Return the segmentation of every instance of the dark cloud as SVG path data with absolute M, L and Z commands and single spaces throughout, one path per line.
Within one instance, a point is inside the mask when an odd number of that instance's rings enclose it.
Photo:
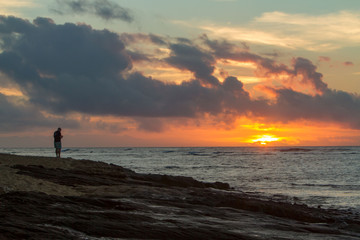
M 277 96 L 276 104 L 271 105 L 270 116 L 275 120 L 286 122 L 301 119 L 319 121 L 341 123 L 355 129 L 360 129 L 360 96 L 341 91 L 331 90 L 327 90 L 321 95 L 309 95 L 285 88 L 280 89 L 272 89 Z
M 127 50 L 127 53 L 129 57 L 130 57 L 133 62 L 138 62 L 145 61 L 149 62 L 152 61 L 152 57 L 150 55 L 143 53 L 139 51 L 135 51 Z
M 275 58 L 280 56 L 280 54 L 276 52 L 271 52 L 273 53 L 263 53 L 263 55 L 270 57 L 271 57 Z
M 274 60 L 251 53 L 245 49 L 224 41 L 220 41 L 210 40 L 206 37 L 201 37 L 204 42 L 211 50 L 216 57 L 227 60 L 228 59 L 244 62 L 252 62 L 258 67 L 257 71 L 266 76 L 275 75 L 283 73 L 288 75 L 290 80 L 297 81 L 302 84 L 313 87 L 319 94 L 313 95 L 298 92 L 290 88 L 281 88 L 277 89 L 271 88 L 276 95 L 275 103 L 270 103 L 266 101 L 262 102 L 255 107 L 251 106 L 251 113 L 255 116 L 269 117 L 274 121 L 279 121 L 286 122 L 301 119 L 319 121 L 329 121 L 341 123 L 349 126 L 353 128 L 360 129 L 360 96 L 341 91 L 331 90 L 323 80 L 323 75 L 317 71 L 316 67 L 310 60 L 299 57 L 293 59 L 291 67 L 278 63 Z M 331 61 L 327 56 L 318 58 L 323 61 Z M 252 103 L 256 100 L 252 99 Z
M 257 67 L 259 72 L 265 76 L 276 75 L 284 73 L 286 74 L 295 81 L 299 81 L 301 84 L 308 85 L 312 86 L 316 91 L 320 92 L 324 92 L 327 88 L 327 84 L 323 82 L 322 78 L 323 76 L 322 74 L 316 71 L 316 66 L 312 62 L 307 59 L 299 57 L 293 59 L 292 64 L 292 69 L 285 65 L 277 63 L 275 60 L 258 55 L 250 52 L 246 49 L 240 48 L 233 44 L 223 41 L 221 42 L 213 40 L 210 40 L 206 37 L 201 38 L 207 46 L 209 46 L 214 55 L 218 58 L 225 59 L 229 59 L 244 62 L 250 62 L 254 63 Z
M 177 40 L 173 44 L 171 40 L 152 35 L 136 35 L 124 34 L 120 36 L 107 30 L 96 30 L 86 25 L 78 25 L 69 23 L 58 25 L 48 18 L 38 18 L 31 22 L 13 17 L 0 17 L 0 41 L 2 45 L 0 56 L 0 72 L 21 88 L 27 99 L 24 109 L 7 101 L 7 97 L 1 96 L 0 101 L 2 116 L 0 122 L 3 128 L 14 129 L 26 126 L 50 125 L 55 120 L 44 116 L 40 112 L 49 112 L 55 115 L 65 116 L 70 113 L 79 113 L 87 115 L 123 116 L 135 119 L 140 129 L 151 131 L 162 131 L 166 126 L 161 118 L 196 118 L 206 115 L 217 117 L 222 116 L 226 119 L 242 115 L 284 122 L 303 119 L 338 122 L 359 129 L 360 105 L 359 96 L 329 89 L 312 62 L 303 58 L 294 58 L 291 66 L 280 64 L 273 60 L 253 53 L 243 46 L 238 47 L 225 41 L 212 41 L 205 38 L 206 45 L 200 47 L 190 40 Z M 313 87 L 318 94 L 313 95 L 305 94 L 289 88 L 269 88 L 275 95 L 276 99 L 253 99 L 245 89 L 242 82 L 234 76 L 228 76 L 222 83 L 213 75 L 217 59 L 253 62 L 264 76 L 269 75 L 286 74 L 294 81 Z M 131 70 L 135 58 L 151 61 L 152 57 L 140 52 L 132 52 L 125 46 L 132 41 L 140 41 L 144 44 L 149 43 L 169 48 L 170 56 L 159 60 L 176 68 L 194 73 L 194 79 L 177 84 L 173 83 L 165 83 Z M 117 129 L 113 126 L 100 121 L 95 126 L 102 129 Z
M 57 0 L 58 8 L 52 10 L 55 12 L 61 14 L 69 13 L 82 14 L 87 13 L 94 14 L 105 20 L 120 20 L 125 21 L 130 23 L 134 20 L 130 10 L 126 9 L 122 7 L 116 3 L 106 0 Z
M 55 25 L 51 20 L 42 18 L 37 18 L 31 26 L 17 33 L 23 34 L 21 38 L 17 38 L 7 44 L 7 49 L 10 51 L 2 53 L 2 59 L 6 55 L 11 59 L 12 63 L 7 63 L 8 67 L 4 70 L 14 67 L 21 67 L 28 68 L 27 74 L 32 74 L 31 78 L 36 78 L 36 72 L 53 75 L 66 74 L 74 76 L 102 76 L 116 73 L 126 68 L 131 66 L 128 56 L 124 54 L 124 44 L 118 39 L 118 35 L 106 30 L 97 31 L 86 25 L 77 25 L 68 23 L 63 25 Z M 5 25 L 10 26 L 5 22 L 0 22 L 0 26 Z M 23 71 L 21 71 L 13 74 L 23 74 Z M 20 81 L 25 81 L 22 77 Z M 18 63 L 13 62 L 18 60 Z
M 137 34 L 122 33 L 120 36 L 121 41 L 128 46 L 139 44 L 151 45 L 152 44 L 166 47 L 168 44 L 167 40 L 163 37 L 152 34 L 147 34 L 135 33 Z M 127 49 L 127 54 L 130 56 L 132 60 L 136 62 L 141 61 L 154 61 L 154 59 L 151 55 L 135 50 L 131 50 Z
M 0 15 L 0 32 L 2 35 L 3 38 L 3 34 L 22 33 L 23 33 L 33 28 L 34 27 L 29 21 L 19 18 L 12 16 L 6 16 Z
M 223 88 L 218 80 L 212 76 L 214 59 L 210 54 L 205 53 L 194 47 L 180 44 L 170 46 L 175 55 L 165 60 L 181 69 L 189 68 L 199 80 L 195 80 L 178 85 L 174 84 L 167 84 L 144 76 L 140 73 L 128 73 L 132 63 L 118 35 L 105 30 L 95 30 L 88 26 L 71 24 L 57 25 L 48 19 L 38 18 L 29 26 L 27 31 L 21 31 L 21 38 L 15 38 L 8 46 L 7 50 L 0 54 L 0 70 L 17 83 L 28 96 L 30 102 L 55 113 L 61 113 L 78 112 L 90 114 L 127 116 L 164 117 L 174 116 L 179 117 L 194 117 L 202 113 L 219 114 L 228 104 L 233 105 L 242 100 L 250 101 L 248 95 L 242 88 L 242 84 L 236 79 L 228 80 Z M 217 88 L 209 88 L 202 85 L 199 81 L 214 84 Z M 230 84 L 238 87 L 231 90 L 226 86 Z M 9 23 L 4 20 L 3 25 L 10 29 Z
M 179 43 L 177 44 L 171 44 L 170 47 L 171 51 L 171 56 L 164 60 L 171 65 L 180 69 L 188 70 L 194 73 L 195 77 L 203 82 L 203 83 L 212 85 L 213 86 L 217 86 L 220 84 L 218 79 L 212 75 L 214 71 L 214 67 L 215 59 L 210 53 L 205 52 L 194 46 L 186 44 Z
M 178 37 L 177 39 L 176 37 L 176 40 L 178 43 L 192 45 L 193 43 L 190 39 Z
M 148 42 L 159 45 L 167 45 L 168 43 L 166 39 L 160 36 L 152 34 L 147 34 L 137 33 L 135 34 L 123 33 L 120 35 L 120 39 L 126 44 L 129 45 L 140 42 Z
M 221 58 L 229 58 L 229 55 L 233 57 L 239 54 L 239 53 L 246 52 L 250 49 L 248 45 L 246 43 L 242 43 L 241 47 L 233 43 L 231 43 L 225 40 L 213 40 L 209 39 L 207 35 L 205 34 L 200 37 L 200 38 L 206 46 L 207 45 L 211 49 L 214 55 Z
M 316 66 L 314 66 L 308 59 L 300 58 L 300 57 L 293 60 L 294 71 L 293 74 L 295 76 L 302 76 L 302 80 L 301 80 L 303 83 L 312 85 L 317 91 L 321 92 L 325 92 L 328 88 L 326 83 L 324 83 L 322 79 L 323 75 L 320 73 L 316 71 Z

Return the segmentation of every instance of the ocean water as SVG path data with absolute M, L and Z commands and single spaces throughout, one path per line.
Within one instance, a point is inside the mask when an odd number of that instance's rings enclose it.
M 234 190 L 244 192 L 255 197 L 301 204 L 315 207 L 343 209 L 360 212 L 360 147 L 304 147 L 298 148 L 276 147 L 241 147 L 235 148 L 215 147 L 207 148 L 202 148 L 67 148 L 62 150 L 62 157 L 67 158 L 96 160 L 119 165 L 133 170 L 139 173 L 150 173 L 189 176 L 201 181 L 212 182 L 219 181 L 229 183 Z M 0 152 L 21 155 L 54 156 L 54 148 L 18 148 L 14 149 L 6 148 L 0 148 Z

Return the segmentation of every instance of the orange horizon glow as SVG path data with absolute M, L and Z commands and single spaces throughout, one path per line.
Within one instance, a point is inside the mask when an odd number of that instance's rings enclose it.
M 249 140 L 249 142 L 256 143 L 262 145 L 267 145 L 269 143 L 276 142 L 282 139 L 280 139 L 280 138 L 273 135 L 260 135 L 256 136 L 254 137 L 256 138 Z
M 359 146 L 360 138 L 360 130 L 347 129 L 340 126 L 328 124 L 326 125 L 320 123 L 310 122 L 295 122 L 291 124 L 274 124 L 254 122 L 250 119 L 244 118 L 238 119 L 233 126 L 226 127 L 226 125 L 214 127 L 211 121 L 204 119 L 203 125 L 197 125 L 189 120 L 186 124 L 179 125 L 179 119 L 171 123 L 167 122 L 166 128 L 161 131 L 146 131 L 137 128 L 137 123 L 127 118 L 99 118 L 92 117 L 82 121 L 81 129 L 71 129 L 58 123 L 63 130 L 64 142 L 64 147 L 266 147 L 270 146 L 274 147 L 289 146 Z M 37 129 L 36 134 L 32 131 L 21 132 L 25 139 L 36 137 L 40 141 L 31 141 L 21 142 L 15 139 L 16 142 L 7 141 L 4 146 L 16 146 L 23 147 L 25 143 L 32 147 L 45 146 L 51 146 L 51 133 L 55 130 L 50 128 L 45 131 L 42 129 Z M 118 125 L 130 126 L 125 129 L 114 129 L 113 126 Z M 0 136 L 5 137 L 10 137 L 14 135 L 8 133 L 3 133 Z
M 337 125 L 320 123 L 299 121 L 288 124 L 280 124 L 260 123 L 247 118 L 240 118 L 231 125 L 225 123 L 214 128 L 212 120 L 204 118 L 202 124 L 198 125 L 190 120 L 187 120 L 186 124 L 179 125 L 180 119 L 175 120 L 172 122 L 166 122 L 166 127 L 160 131 L 147 131 L 138 129 L 136 122 L 132 122 L 132 127 L 116 132 L 104 132 L 99 129 L 95 130 L 90 133 L 85 131 L 68 132 L 69 138 L 76 137 L 79 133 L 84 134 L 93 134 L 97 137 L 89 137 L 86 139 L 103 140 L 97 145 L 119 147 L 117 146 L 142 147 L 231 147 L 254 146 L 340 146 L 359 145 L 360 136 L 360 130 L 347 129 Z M 101 126 L 106 123 L 122 123 L 128 126 L 130 119 L 118 119 L 114 118 L 102 119 L 93 118 L 87 123 L 91 126 Z M 95 140 L 86 144 L 91 146 L 95 145 Z M 148 120 L 153 121 L 150 117 Z

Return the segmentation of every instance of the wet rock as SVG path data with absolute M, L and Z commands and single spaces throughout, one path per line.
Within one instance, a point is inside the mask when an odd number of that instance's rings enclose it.
M 104 171 L 100 172 L 98 171 L 94 172 L 81 170 L 66 170 L 58 168 L 56 169 L 44 168 L 43 166 L 35 165 L 30 165 L 26 166 L 22 165 L 16 165 L 12 167 L 19 170 L 21 170 L 16 173 L 31 176 L 37 178 L 42 179 L 53 182 L 58 184 L 70 186 L 85 185 L 93 186 L 106 185 L 114 185 L 123 180 L 127 176 L 122 172 L 120 171 L 115 174 L 114 172 L 109 173 Z
M 26 165 L 18 164 L 11 167 L 17 170 L 16 176 L 26 176 L 73 188 L 80 192 L 79 196 L 50 195 L 43 192 L 29 191 L 0 191 L 0 239 L 99 239 L 110 238 L 133 239 L 270 239 L 360 239 L 360 217 L 346 212 L 314 208 L 301 205 L 255 199 L 239 192 L 231 191 L 227 183 L 203 183 L 192 178 L 150 174 L 139 174 L 121 167 L 98 162 L 72 160 L 62 160 L 68 168 L 53 168 L 42 165 Z
M 132 178 L 139 180 L 150 182 L 157 183 L 168 186 L 183 187 L 188 188 L 186 187 L 207 188 L 211 188 L 222 189 L 226 190 L 230 188 L 229 184 L 225 183 L 218 182 L 212 183 L 206 183 L 198 181 L 190 177 L 176 176 L 163 175 L 155 174 L 139 174 L 137 175 L 133 175 Z
M 242 239 L 241 234 L 235 234 L 211 227 L 204 229 L 199 229 L 193 226 L 186 226 L 180 227 L 181 222 L 172 222 L 167 219 L 161 220 L 156 219 L 147 214 L 145 209 L 140 209 L 134 205 L 117 200 L 98 198 L 70 197 L 50 196 L 43 193 L 27 192 L 13 192 L 0 196 L 1 205 L 0 208 L 1 213 L 0 218 L 0 236 L 10 239 L 57 239 L 76 238 L 82 236 L 123 238 L 160 239 L 189 239 L 193 237 L 197 237 L 197 239 L 211 239 L 214 234 L 223 239 Z
M 154 174 L 137 174 L 131 171 L 126 171 L 122 168 L 115 167 L 105 168 L 95 168 L 82 170 L 82 169 L 73 170 L 55 169 L 44 168 L 43 166 L 35 165 L 16 165 L 12 167 L 21 171 L 17 173 L 47 180 L 56 183 L 69 186 L 84 185 L 98 186 L 101 185 L 115 185 L 125 181 L 125 178 L 128 178 L 127 181 L 134 180 L 142 181 L 142 184 L 158 186 L 161 185 L 179 187 L 215 188 L 218 189 L 230 189 L 229 184 L 220 182 L 210 183 L 206 183 L 198 181 L 190 177 L 174 176 Z

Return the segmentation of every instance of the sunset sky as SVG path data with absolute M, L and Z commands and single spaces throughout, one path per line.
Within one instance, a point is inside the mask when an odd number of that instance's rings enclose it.
M 63 127 L 63 147 L 180 146 L 289 146 L 360 145 L 360 0 L 297 1 L 289 0 L 94 0 L 0 0 L 0 147 L 52 147 L 52 133 L 59 127 Z

